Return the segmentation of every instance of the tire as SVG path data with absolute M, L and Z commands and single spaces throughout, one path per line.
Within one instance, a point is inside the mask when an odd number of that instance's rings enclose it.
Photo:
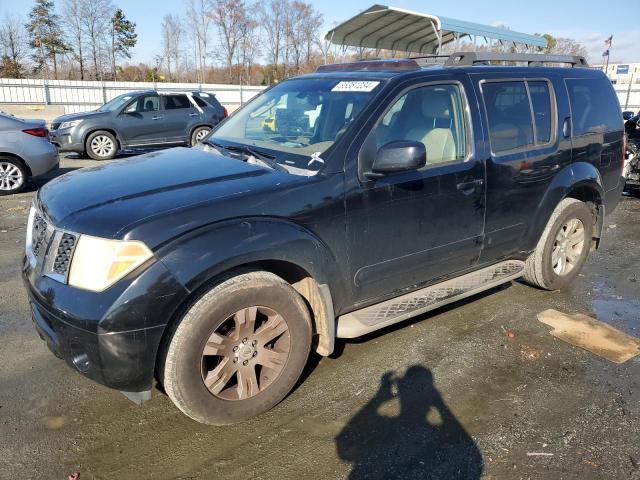
M 585 263 L 591 247 L 594 224 L 594 217 L 588 205 L 576 199 L 566 198 L 560 202 L 554 211 L 534 251 L 525 262 L 524 280 L 531 285 L 548 290 L 557 290 L 567 287 L 578 274 Z M 582 241 L 574 246 L 571 244 Z
M 211 129 L 210 127 L 206 126 L 201 126 L 203 127 L 199 127 L 194 130 L 191 136 L 191 145 L 192 147 L 196 145 L 201 141 L 210 133 Z
M 109 132 L 105 131 L 97 131 L 90 134 L 87 139 L 85 145 L 85 149 L 87 154 L 91 159 L 100 161 L 105 160 L 110 160 L 114 158 L 118 152 L 118 142 L 115 136 Z
M 16 158 L 5 156 L 0 156 L 0 196 L 4 196 L 21 192 L 26 186 L 28 182 L 28 174 L 27 170 L 22 162 Z
M 269 272 L 256 271 L 240 273 L 223 279 L 192 302 L 165 342 L 166 351 L 159 375 L 167 394 L 181 411 L 198 422 L 213 425 L 223 425 L 243 421 L 269 410 L 281 401 L 294 387 L 304 368 L 310 352 L 312 332 L 309 310 L 301 296 L 283 279 Z M 276 337 L 271 347 L 258 340 L 260 332 L 267 332 L 265 339 L 282 330 L 282 320 L 288 329 Z M 237 315 L 247 311 L 245 318 L 250 320 L 243 324 L 238 324 Z M 255 324 L 251 326 L 252 307 L 256 307 Z M 251 378 L 250 371 L 255 373 L 255 383 L 240 380 Z

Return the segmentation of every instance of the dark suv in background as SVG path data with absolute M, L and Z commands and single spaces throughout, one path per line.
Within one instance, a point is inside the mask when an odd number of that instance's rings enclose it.
M 609 80 L 600 70 L 587 68 L 583 58 L 535 55 L 453 54 L 444 65 L 431 65 L 420 59 L 369 61 L 320 68 L 315 73 L 283 81 L 252 100 L 213 131 L 203 143 L 191 149 L 175 148 L 70 173 L 45 185 L 34 200 L 28 224 L 23 273 L 37 329 L 53 351 L 77 371 L 140 402 L 149 398 L 155 377 L 181 411 L 200 422 L 219 424 L 243 420 L 269 409 L 285 397 L 299 379 L 311 349 L 330 356 L 336 338 L 355 338 L 520 277 L 540 289 L 555 290 L 569 286 L 602 236 L 604 217 L 617 206 L 623 187 L 623 126 L 619 103 Z M 489 55 L 496 61 L 528 62 L 531 66 L 482 65 Z M 568 62 L 577 68 L 542 67 L 542 62 Z
M 52 123 L 50 136 L 51 142 L 58 146 L 60 152 L 75 152 L 99 160 L 113 159 L 121 149 L 159 148 L 181 145 L 194 145 L 206 137 L 214 126 L 227 116 L 227 111 L 217 100 L 213 94 L 201 92 L 168 92 L 146 91 L 123 94 L 116 97 L 95 111 L 64 115 L 55 119 Z

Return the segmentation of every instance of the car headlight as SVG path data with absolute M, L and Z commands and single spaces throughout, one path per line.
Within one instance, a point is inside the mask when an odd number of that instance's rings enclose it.
M 59 129 L 65 129 L 74 127 L 78 125 L 82 122 L 82 119 L 77 119 L 79 120 L 68 121 L 62 122 L 59 127 Z
M 85 235 L 81 235 L 73 253 L 68 281 L 69 285 L 79 288 L 99 292 L 105 290 L 152 257 L 152 253 L 146 245 L 139 241 L 125 241 L 104 239 Z

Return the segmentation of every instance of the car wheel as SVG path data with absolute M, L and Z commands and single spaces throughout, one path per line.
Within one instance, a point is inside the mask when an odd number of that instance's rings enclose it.
M 212 128 L 206 127 L 197 127 L 193 132 L 191 138 L 191 146 L 194 146 L 202 141 L 210 133 L 211 129 Z
M 118 149 L 118 143 L 114 135 L 109 132 L 103 131 L 98 131 L 89 135 L 86 142 L 86 151 L 90 158 L 97 160 L 108 160 L 112 159 L 116 156 Z
M 12 157 L 0 157 L 0 196 L 17 193 L 23 190 L 27 184 L 28 174 L 22 162 Z
M 577 275 L 585 263 L 591 247 L 593 233 L 594 219 L 592 212 L 587 204 L 576 199 L 568 198 L 561 201 L 554 211 L 541 237 L 535 250 L 526 261 L 524 278 L 527 283 L 548 290 L 557 290 L 568 286 Z
M 167 394 L 180 410 L 198 422 L 215 425 L 228 424 L 246 420 L 270 409 L 282 400 L 291 390 L 300 376 L 309 356 L 312 332 L 309 310 L 301 296 L 282 278 L 267 272 L 248 272 L 225 278 L 193 302 L 168 338 L 160 377 Z

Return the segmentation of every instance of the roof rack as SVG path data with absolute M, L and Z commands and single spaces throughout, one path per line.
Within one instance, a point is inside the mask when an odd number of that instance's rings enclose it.
M 478 64 L 483 64 L 487 65 L 491 62 L 525 62 L 530 66 L 541 66 L 546 63 L 557 63 L 568 64 L 572 67 L 587 67 L 589 66 L 585 58 L 581 56 L 565 55 L 532 54 L 518 53 L 471 52 L 470 52 L 457 52 L 450 55 L 444 64 L 446 67 L 461 66 L 472 66 Z

